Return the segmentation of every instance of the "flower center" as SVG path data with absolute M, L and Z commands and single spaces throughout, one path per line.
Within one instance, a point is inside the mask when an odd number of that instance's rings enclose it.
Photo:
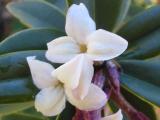
M 84 53 L 87 51 L 87 46 L 83 44 L 81 45 L 80 46 L 80 50 L 83 54 Z

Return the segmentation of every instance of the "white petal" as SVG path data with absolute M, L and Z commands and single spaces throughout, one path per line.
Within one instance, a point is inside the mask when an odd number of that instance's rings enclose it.
M 88 41 L 87 52 L 92 59 L 96 61 L 100 61 L 112 59 L 120 55 L 127 49 L 128 43 L 126 40 L 119 36 L 113 33 L 100 29 L 96 31 L 89 35 L 87 38 Z
M 74 89 L 74 95 L 79 99 L 84 99 L 84 98 L 88 93 L 88 91 L 90 87 L 94 72 L 93 64 L 93 60 L 92 62 L 86 55 L 83 55 L 83 59 L 81 69 L 79 81 L 78 87 Z
M 123 120 L 123 116 L 121 112 L 121 110 L 118 111 L 118 112 L 112 115 L 108 116 L 105 117 L 100 120 Z
M 73 90 L 67 89 L 66 87 L 65 92 L 67 96 L 68 101 L 73 105 L 77 107 L 78 109 L 88 111 L 96 110 L 102 107 L 106 104 L 107 100 L 107 97 L 105 93 L 97 86 L 93 84 L 91 84 L 89 91 L 86 97 L 82 100 L 76 98 L 73 94 Z
M 89 15 L 88 11 L 84 4 L 81 3 L 80 5 L 76 5 L 74 4 L 69 8 L 66 18 L 66 24 L 65 28 L 68 35 L 69 36 L 73 37 L 77 42 L 81 44 L 85 44 L 87 42 L 86 39 L 87 35 L 88 35 L 92 32 L 96 30 L 96 26 L 95 23 Z
M 46 88 L 41 90 L 36 97 L 35 102 L 35 106 L 37 110 L 38 111 L 42 113 L 43 115 L 48 116 L 53 116 L 57 115 L 61 113 L 65 107 L 65 103 L 66 101 L 63 87 L 61 86 L 56 86 L 58 87 L 54 87 Z
M 46 58 L 51 61 L 57 63 L 64 63 L 68 61 L 74 57 L 79 53 L 80 53 L 80 49 L 77 43 L 70 37 L 64 36 L 65 37 L 61 37 L 56 39 L 52 41 L 47 44 L 48 48 L 47 52 L 46 53 Z
M 66 87 L 71 89 L 75 89 L 75 92 L 74 92 L 77 97 L 83 99 L 86 95 L 90 86 L 93 75 L 94 70 L 93 67 L 93 62 L 89 59 L 88 58 L 85 54 L 80 54 L 70 61 L 56 69 L 53 73 L 52 71 L 52 75 L 57 77 L 58 79 L 59 80 L 64 83 Z
M 33 57 L 27 57 L 27 61 L 29 65 L 32 76 L 33 81 L 36 86 L 40 89 L 41 89 L 51 86 L 56 85 L 58 82 L 58 80 L 51 76 L 52 71 L 54 71 L 54 70 L 53 66 L 45 62 L 39 61 L 41 60 L 37 60 L 36 61 L 35 56 L 31 56 Z

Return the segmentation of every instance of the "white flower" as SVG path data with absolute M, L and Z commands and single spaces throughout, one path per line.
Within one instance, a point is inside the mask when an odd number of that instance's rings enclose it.
M 36 95 L 35 104 L 36 109 L 41 112 L 46 116 L 54 116 L 62 112 L 65 107 L 65 103 L 67 99 L 72 105 L 73 105 L 82 110 L 89 111 L 98 109 L 105 105 L 106 101 L 107 101 L 107 97 L 103 91 L 100 88 L 93 84 L 91 82 L 93 75 L 94 70 L 93 69 L 93 64 L 91 60 L 89 59 L 84 55 L 79 55 L 73 59 L 65 64 L 61 66 L 57 69 L 54 69 L 50 64 L 35 59 L 35 57 L 28 57 L 27 59 L 30 69 L 34 83 L 41 91 Z
M 66 32 L 68 36 L 64 36 L 56 39 L 52 41 L 47 44 L 48 48 L 48 50 L 46 54 L 47 59 L 53 62 L 58 63 L 64 63 L 68 61 L 77 55 L 81 53 L 83 53 L 90 57 L 92 60 L 97 61 L 102 61 L 111 59 L 116 57 L 123 53 L 126 49 L 128 45 L 127 41 L 121 37 L 113 33 L 100 29 L 96 30 L 96 26 L 95 23 L 89 15 L 88 11 L 84 4 L 80 3 L 82 4 L 78 5 L 73 4 L 69 9 L 66 18 L 66 27 L 65 25 Z
M 119 111 L 111 115 L 103 117 L 101 120 L 123 120 L 123 116 L 121 110 L 119 110 Z

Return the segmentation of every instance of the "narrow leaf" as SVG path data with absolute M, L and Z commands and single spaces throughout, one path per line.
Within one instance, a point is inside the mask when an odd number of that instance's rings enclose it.
M 42 0 L 22 0 L 24 1 L 16 2 L 12 2 L 7 5 L 8 10 L 16 17 L 21 21 L 28 26 L 33 27 L 40 27 L 55 28 L 59 29 L 63 31 L 64 31 L 64 27 L 65 19 L 64 14 L 59 8 L 54 5 L 49 3 Z
M 34 96 L 37 92 L 37 90 L 32 83 L 32 79 L 27 77 L 25 78 L 18 78 L 12 79 L 0 80 L 0 102 L 1 104 L 10 103 L 24 102 L 31 101 L 34 97 Z
M 121 27 L 117 33 L 122 36 L 130 42 L 134 41 L 145 35 L 149 33 L 157 28 L 159 28 L 160 24 L 160 6 L 158 5 L 159 6 L 155 6 L 146 10 L 145 11 L 138 14 L 134 17 Z
M 0 43 L 0 54 L 4 54 L 5 53 L 21 51 L 28 50 L 34 50 L 47 49 L 47 43 L 52 40 L 63 35 L 64 35 L 64 34 L 55 30 L 49 29 L 26 29 L 28 30 L 24 30 L 12 35 L 4 40 Z
M 31 107 L 32 105 L 33 107 L 33 101 L 31 102 L 18 103 L 6 104 L 0 104 L 0 116 L 2 116 L 12 114 L 17 112 Z
M 127 59 L 144 59 L 152 57 L 157 55 L 160 54 L 160 29 L 158 29 L 145 36 L 141 38 L 136 41 L 134 42 L 136 43 L 131 43 L 129 50 L 124 54 L 123 53 L 123 57 L 125 57 Z
M 123 21 L 126 16 L 129 9 L 129 8 L 131 1 L 132 0 L 95 0 L 96 2 L 95 1 L 95 6 L 96 12 L 95 10 L 96 17 L 96 21 L 98 29 L 99 28 L 103 28 L 108 30 L 111 31 L 115 28 L 122 24 Z
M 124 71 L 126 73 L 129 75 L 133 76 L 142 80 L 146 82 L 148 82 L 160 88 L 160 78 L 159 80 L 160 76 L 160 59 L 156 61 L 148 60 L 143 61 L 141 60 L 126 60 L 120 61 L 120 65 L 121 64 Z
M 65 14 L 68 8 L 68 5 L 67 0 L 47 0 L 45 1 L 49 2 L 53 4 L 62 10 L 63 10 L 63 11 Z
M 17 52 L 1 55 L 0 56 L 0 80 L 10 78 L 20 77 L 26 75 L 30 74 L 28 66 L 26 59 L 26 57 L 31 56 L 37 56 L 38 59 L 43 59 L 43 61 L 45 57 L 44 56 L 44 52 L 46 51 L 42 50 L 34 50 L 32 51 L 27 51 Z
M 159 107 L 160 107 L 160 98 L 159 94 L 160 88 L 157 86 L 148 82 L 144 81 L 140 79 L 135 78 L 125 74 L 122 74 L 121 77 L 122 86 L 128 91 L 132 92 L 132 93 L 140 98 L 145 100 L 147 102 L 151 104 L 153 104 Z

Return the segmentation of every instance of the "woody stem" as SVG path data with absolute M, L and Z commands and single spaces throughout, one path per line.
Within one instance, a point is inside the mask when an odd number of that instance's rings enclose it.
M 130 120 L 151 120 L 148 117 L 141 112 L 137 111 L 133 106 L 129 104 L 123 96 L 120 91 L 120 76 L 117 66 L 114 62 L 110 61 L 108 62 L 106 62 L 106 71 L 107 81 L 110 83 L 108 83 L 111 90 L 111 96 L 110 96 L 113 101 L 123 110 Z

